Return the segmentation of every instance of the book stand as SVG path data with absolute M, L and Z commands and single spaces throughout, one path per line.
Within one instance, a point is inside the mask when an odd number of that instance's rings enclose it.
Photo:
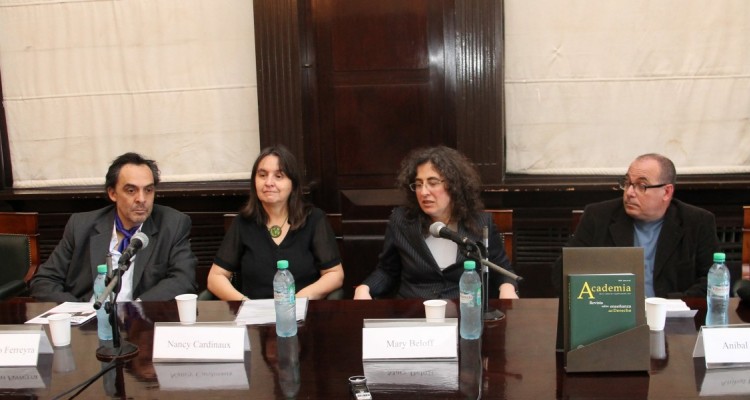
M 561 316 L 563 320 L 565 367 L 567 372 L 649 371 L 650 366 L 650 355 L 649 328 L 646 323 L 645 312 L 643 248 L 607 247 L 597 247 L 595 248 L 563 248 L 563 279 Z M 635 327 L 576 349 L 570 349 L 569 330 L 569 292 L 567 283 L 569 274 L 596 274 L 633 273 L 636 278 Z

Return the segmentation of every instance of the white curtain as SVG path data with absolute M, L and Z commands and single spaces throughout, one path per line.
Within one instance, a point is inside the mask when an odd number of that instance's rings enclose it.
M 252 0 L 0 0 L 0 67 L 15 188 L 102 184 L 107 167 L 115 157 L 127 151 L 135 151 L 156 160 L 161 168 L 163 181 L 199 181 L 249 178 L 252 163 L 259 150 L 257 89 Z
M 584 174 L 619 175 L 624 173 L 632 159 L 643 153 L 660 152 L 675 161 L 679 174 L 750 173 L 750 0 L 505 0 L 505 78 L 508 172 L 524 174 Z

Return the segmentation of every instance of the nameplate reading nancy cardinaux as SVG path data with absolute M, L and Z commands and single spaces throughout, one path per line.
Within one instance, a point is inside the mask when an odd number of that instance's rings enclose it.
M 247 339 L 247 328 L 243 325 L 237 325 L 233 323 L 199 323 L 188 325 L 173 323 L 157 322 L 154 329 L 153 362 L 243 362 Z
M 435 359 L 456 360 L 458 356 L 457 344 L 458 340 L 457 330 L 458 324 L 456 318 L 447 318 L 442 322 L 428 322 L 424 319 L 401 319 L 378 320 L 368 319 L 364 320 L 363 337 L 363 360 Z

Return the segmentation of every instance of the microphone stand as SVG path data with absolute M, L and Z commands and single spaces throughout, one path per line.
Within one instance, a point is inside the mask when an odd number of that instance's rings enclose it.
M 466 249 L 466 257 L 478 259 L 482 266 L 481 274 L 482 286 L 482 299 L 483 321 L 499 321 L 506 317 L 501 311 L 489 306 L 489 271 L 487 263 L 488 253 L 487 247 L 481 242 L 477 242 L 471 245 L 467 244 Z M 474 252 L 471 251 L 473 247 Z
M 137 356 L 139 350 L 137 346 L 121 339 L 119 331 L 119 319 L 117 316 L 117 307 L 116 300 L 121 288 L 121 276 L 129 269 L 131 261 L 126 264 L 120 265 L 118 269 L 113 270 L 111 276 L 108 274 L 108 278 L 107 286 L 101 296 L 94 302 L 94 308 L 98 310 L 105 304 L 105 309 L 109 315 L 108 319 L 112 330 L 112 348 L 104 344 L 97 349 L 96 356 L 99 361 L 123 360 L 124 361 L 129 360 Z M 105 303 L 109 296 L 110 301 Z

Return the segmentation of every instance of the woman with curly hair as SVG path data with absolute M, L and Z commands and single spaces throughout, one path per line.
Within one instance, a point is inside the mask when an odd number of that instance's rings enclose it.
M 459 294 L 458 282 L 463 272 L 463 262 L 467 259 L 456 243 L 446 239 L 432 237 L 429 232 L 430 225 L 436 222 L 442 222 L 451 230 L 474 241 L 482 241 L 483 226 L 489 228 L 489 260 L 511 271 L 510 263 L 504 251 L 501 238 L 489 214 L 482 212 L 481 181 L 478 173 L 470 161 L 460 152 L 444 146 L 415 150 L 403 160 L 396 184 L 405 192 L 407 203 L 393 210 L 386 229 L 384 247 L 375 269 L 355 291 L 354 299 L 370 299 L 396 292 L 398 297 L 431 299 L 440 298 L 457 298 Z M 515 282 L 494 272 L 490 272 L 490 294 L 494 297 L 499 293 L 499 298 L 517 298 Z

